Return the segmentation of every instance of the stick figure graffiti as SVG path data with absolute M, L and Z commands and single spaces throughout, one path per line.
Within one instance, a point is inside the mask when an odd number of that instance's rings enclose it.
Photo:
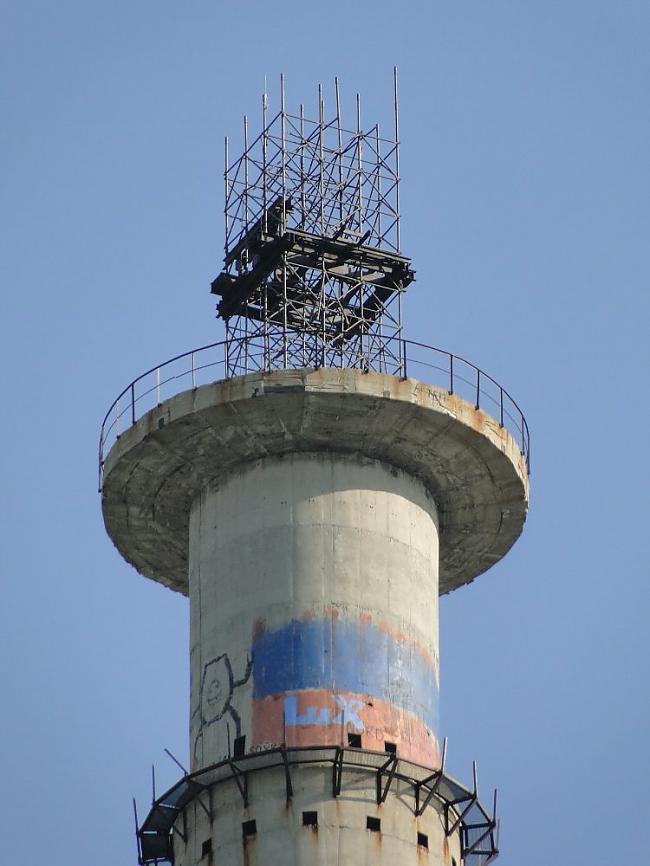
M 203 729 L 229 716 L 235 727 L 235 737 L 241 737 L 241 718 L 238 711 L 232 704 L 234 691 L 249 680 L 253 665 L 253 659 L 248 656 L 244 675 L 236 680 L 228 653 L 224 653 L 206 663 L 203 670 L 200 693 L 200 729 L 195 741 L 194 750 L 195 761 L 198 755 L 198 746 L 203 737 Z M 229 726 L 226 722 L 229 733 Z

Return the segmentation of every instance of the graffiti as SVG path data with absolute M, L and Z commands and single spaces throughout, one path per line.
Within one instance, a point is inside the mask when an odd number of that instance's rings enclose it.
M 357 713 L 364 707 L 364 703 L 356 699 L 347 699 L 341 695 L 335 695 L 334 698 L 342 709 L 342 712 L 338 714 L 336 718 L 333 719 L 333 723 L 338 723 L 351 724 L 359 730 L 364 730 L 364 725 Z
M 279 748 L 277 744 L 272 742 L 266 742 L 252 746 L 250 750 L 251 753 L 259 753 Z
M 247 683 L 251 675 L 254 660 L 248 656 L 245 670 L 242 677 L 236 679 L 228 654 L 224 653 L 208 661 L 204 666 L 200 691 L 200 728 L 194 744 L 194 759 L 198 760 L 198 746 L 203 737 L 203 729 L 226 718 L 234 723 L 234 737 L 241 737 L 241 718 L 239 713 L 232 703 L 234 693 L 237 688 Z M 226 725 L 230 740 L 230 726 L 227 720 Z
M 366 696 L 374 701 L 400 706 L 401 711 L 410 713 L 423 721 L 430 730 L 437 729 L 438 691 L 437 657 L 404 634 L 368 620 L 346 620 L 332 615 L 294 620 L 272 631 L 262 626 L 254 630 L 252 647 L 255 659 L 253 699 L 263 699 L 296 692 L 326 692 L 331 695 Z M 333 723 L 334 712 L 324 721 L 322 708 L 332 704 L 331 697 L 327 704 L 317 701 L 302 701 L 296 711 L 296 715 L 308 715 L 305 721 L 295 723 L 312 725 Z M 348 709 L 358 719 L 360 706 L 354 705 Z M 337 713 L 345 708 L 339 705 Z M 315 707 L 309 713 L 307 707 Z
M 338 713 L 336 708 L 308 706 L 303 713 L 298 713 L 298 695 L 284 697 L 285 724 L 289 726 L 304 725 L 325 725 L 338 724 L 351 725 L 360 731 L 364 731 L 364 724 L 359 715 L 364 706 L 362 701 L 352 698 L 347 698 L 341 695 L 332 695 L 333 699 L 342 710 Z

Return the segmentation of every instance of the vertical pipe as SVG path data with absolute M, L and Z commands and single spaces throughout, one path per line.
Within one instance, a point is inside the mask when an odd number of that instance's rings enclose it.
M 244 191 L 245 226 L 246 233 L 249 229 L 249 164 L 248 141 L 248 124 L 247 115 L 244 115 Z
M 305 229 L 306 210 L 305 187 L 306 180 L 304 172 L 304 152 L 305 144 L 304 121 L 304 104 L 300 104 L 300 134 L 301 138 L 300 147 L 300 170 L 301 222 L 301 228 Z
M 343 224 L 343 188 L 342 165 L 342 136 L 341 119 L 339 82 L 338 77 L 335 77 L 335 87 L 336 109 L 338 140 L 337 162 L 338 168 L 338 188 L 339 210 L 339 220 L 340 224 L 339 229 Z
M 322 236 L 325 232 L 324 209 L 324 145 L 323 141 L 324 123 L 324 106 L 322 92 L 322 86 L 320 83 L 318 87 L 319 109 L 319 187 L 320 209 L 320 233 Z
M 160 367 L 158 367 L 156 371 L 157 379 L 157 384 L 156 388 L 157 396 L 157 404 L 159 405 L 161 404 L 160 383 Z
M 247 314 L 244 318 L 244 373 L 249 373 L 249 318 Z
M 398 304 L 398 337 L 401 338 L 403 333 L 402 322 L 402 299 L 401 280 L 400 285 L 398 289 L 397 306 Z M 406 365 L 405 354 L 404 357 L 404 369 L 402 372 L 403 376 L 406 377 Z
M 267 124 L 268 98 L 266 90 L 266 79 L 262 102 L 262 118 L 263 122 L 262 145 L 262 175 L 263 197 L 263 230 L 264 234 L 268 234 L 268 200 L 267 177 L 267 145 L 268 137 Z
M 335 76 L 335 91 L 336 107 L 337 129 L 337 156 L 338 178 L 339 226 L 338 231 L 342 231 L 344 224 L 343 194 L 342 137 L 339 79 Z M 344 330 L 345 314 L 341 304 L 341 298 L 343 297 L 345 284 L 343 280 L 339 277 L 338 282 L 339 314 L 341 318 L 341 339 L 339 340 L 340 352 L 340 364 L 343 368 L 344 356 L 344 341 L 343 336 Z
M 399 111 L 398 90 L 397 67 L 395 66 L 393 71 L 394 85 L 394 106 L 395 128 L 395 160 L 396 182 L 395 192 L 396 214 L 396 247 L 398 253 L 401 247 L 400 228 L 400 158 L 399 125 Z
M 357 181 L 358 203 L 358 210 L 359 214 L 358 225 L 359 237 L 363 236 L 364 230 L 363 200 L 362 198 L 363 182 L 362 165 L 362 145 L 361 122 L 361 115 L 360 94 L 357 92 L 356 99 L 357 127 Z
M 287 231 L 286 208 L 287 187 L 286 180 L 286 116 L 285 94 L 284 75 L 282 72 L 281 77 L 281 137 L 282 159 L 282 220 L 281 233 L 283 234 Z M 283 357 L 283 368 L 287 367 L 287 259 L 286 253 L 284 253 L 282 259 L 283 312 L 282 335 Z
M 131 405 L 131 417 L 132 425 L 136 424 L 135 409 L 135 385 L 133 382 L 130 387 Z
M 224 244 L 225 256 L 228 252 L 229 230 L 229 223 L 228 210 L 229 200 L 228 177 L 229 173 L 228 168 L 228 138 L 226 135 L 224 142 L 224 185 L 225 189 L 224 202 L 225 237 L 225 242 Z
M 450 352 L 449 356 L 450 362 L 450 382 L 449 393 L 452 394 L 454 393 L 454 356 Z
M 324 258 L 321 263 L 321 280 L 320 299 L 322 331 L 322 355 L 321 366 L 326 368 L 326 333 L 325 310 L 325 279 L 326 279 Z
M 476 399 L 475 408 L 479 410 L 480 404 L 480 379 L 481 371 L 477 369 L 476 388 Z
M 287 277 L 287 253 L 285 252 L 282 258 L 283 301 L 283 366 L 286 370 L 288 366 L 288 346 L 287 342 L 288 336 L 288 318 Z
M 324 198 L 325 194 L 324 183 L 324 104 L 322 86 L 319 82 L 318 89 L 319 113 L 319 189 L 320 211 L 320 234 L 324 236 L 325 232 Z M 326 272 L 324 258 L 321 262 L 320 308 L 322 327 L 322 366 L 325 367 L 327 358 L 326 354 L 327 346 L 326 323 L 326 295 L 325 291 L 326 279 Z
M 381 157 L 380 152 L 381 148 L 380 139 L 379 124 L 375 126 L 376 132 L 376 154 L 377 158 L 376 167 L 376 185 L 377 207 L 377 239 L 379 247 L 383 245 L 383 241 L 381 227 L 381 210 L 382 206 L 381 185 Z
M 357 197 L 358 219 L 357 229 L 359 233 L 358 241 L 362 238 L 364 230 L 364 223 L 362 193 L 362 147 L 361 124 L 361 115 L 360 94 L 356 93 L 356 128 L 357 172 Z M 364 351 L 365 320 L 364 297 L 364 289 L 361 283 L 359 292 L 360 294 L 361 328 L 359 333 L 360 349 L 360 353 L 362 368 L 367 372 L 369 368 L 369 359 Z
M 282 234 L 286 231 L 286 136 L 286 119 L 285 115 L 286 111 L 285 102 L 285 88 L 284 73 L 281 73 L 280 80 L 281 78 L 281 157 L 282 179 Z
M 196 387 L 195 363 L 195 354 L 193 351 L 191 354 L 191 361 L 192 383 L 192 388 L 195 389 Z

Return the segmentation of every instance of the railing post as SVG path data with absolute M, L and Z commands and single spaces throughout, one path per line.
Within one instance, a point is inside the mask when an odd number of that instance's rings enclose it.
M 161 405 L 160 384 L 160 367 L 158 367 L 156 371 L 157 379 L 157 391 L 156 389 L 157 397 L 157 405 Z
M 195 354 L 192 350 L 191 357 L 191 362 L 192 384 L 192 388 L 195 389 L 196 387 L 195 364 Z
M 504 424 L 504 403 L 503 388 L 499 386 L 500 396 L 500 427 L 503 428 Z
M 480 377 L 481 371 L 477 368 L 476 392 L 476 397 L 475 408 L 478 410 L 480 406 Z
M 132 383 L 130 388 L 131 394 L 131 413 L 132 425 L 135 425 L 136 421 L 135 410 L 135 383 Z
M 450 362 L 450 382 L 449 393 L 450 395 L 454 393 L 454 356 L 450 352 L 449 356 Z

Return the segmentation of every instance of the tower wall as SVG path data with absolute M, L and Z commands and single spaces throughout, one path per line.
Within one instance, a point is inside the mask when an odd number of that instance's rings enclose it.
M 459 866 L 462 861 L 458 834 L 448 837 L 444 830 L 444 817 L 435 803 L 420 816 L 415 816 L 411 807 L 411 792 L 405 783 L 396 780 L 385 803 L 376 803 L 374 773 L 362 770 L 346 773 L 340 796 L 331 797 L 330 772 L 319 766 L 291 767 L 293 795 L 289 801 L 284 798 L 285 783 L 283 770 L 278 769 L 249 774 L 248 782 L 249 803 L 245 809 L 234 781 L 213 788 L 209 804 L 206 796 L 202 805 L 195 801 L 186 809 L 185 840 L 177 833 L 174 837 L 174 866 L 214 863 L 219 866 L 369 866 Z M 316 813 L 316 823 L 304 825 L 304 813 Z M 368 818 L 379 821 L 379 830 L 368 830 Z M 244 828 L 254 820 L 255 832 L 244 836 Z M 214 853 L 213 860 L 203 852 L 209 847 Z
M 306 369 L 254 374 L 185 391 L 156 406 L 120 436 L 105 461 L 102 500 L 107 529 L 121 553 L 146 575 L 191 597 L 191 772 L 158 798 L 138 832 L 140 862 L 188 864 L 330 866 L 433 863 L 448 866 L 483 866 L 496 853 L 495 820 L 478 801 L 478 793 L 448 777 L 438 754 L 438 596 L 472 580 L 504 556 L 522 531 L 528 499 L 527 461 L 507 429 L 459 396 L 414 380 L 349 369 Z
M 435 503 L 420 481 L 386 463 L 357 456 L 319 452 L 268 458 L 240 466 L 216 487 L 204 489 L 192 505 L 189 538 L 189 589 L 191 609 L 191 739 L 193 771 L 214 763 L 236 751 L 235 739 L 245 751 L 287 746 L 348 744 L 348 734 L 360 735 L 362 747 L 383 752 L 386 742 L 394 744 L 402 757 L 429 766 L 438 767 L 438 518 Z

